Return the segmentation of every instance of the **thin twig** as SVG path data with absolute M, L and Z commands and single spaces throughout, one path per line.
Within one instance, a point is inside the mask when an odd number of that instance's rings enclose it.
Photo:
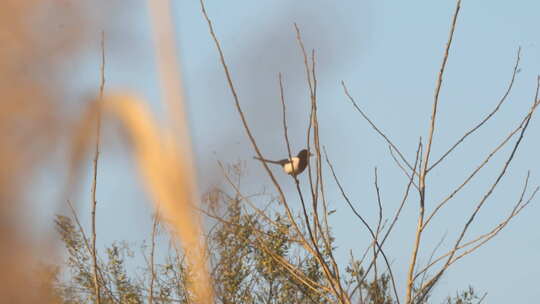
M 411 175 L 407 184 L 406 189 L 399 207 L 396 212 L 388 229 L 385 234 L 380 243 L 380 247 L 382 248 L 387 239 L 391 233 L 395 225 L 398 220 L 405 203 L 407 201 L 413 181 L 414 175 Z M 420 138 L 417 150 L 414 164 L 413 168 L 415 170 L 419 168 L 419 163 L 422 153 L 422 142 Z M 366 270 L 363 278 L 362 279 L 362 283 L 374 265 L 373 260 Z
M 424 227 L 426 227 L 431 220 L 444 205 L 448 203 L 459 191 L 469 183 L 472 179 L 490 160 L 497 152 L 503 148 L 518 131 L 523 130 L 524 126 L 528 123 L 532 114 L 536 109 L 538 105 L 537 101 L 531 108 L 529 112 L 525 116 L 517 127 L 511 131 L 497 147 L 493 150 L 490 153 L 478 167 L 454 190 L 438 204 L 428 217 L 425 223 Z
M 432 261 L 434 256 L 437 251 L 442 245 L 447 236 L 447 232 L 446 231 L 439 241 L 432 251 L 429 258 L 427 262 L 427 265 L 431 264 Z M 420 282 L 420 286 L 422 286 L 426 278 L 427 272 L 424 272 L 424 274 Z M 415 281 L 418 276 L 418 274 L 416 274 L 414 280 L 415 278 Z
M 390 154 L 394 161 L 398 166 L 404 173 L 407 177 L 410 180 L 412 175 L 407 172 L 406 168 L 403 167 L 401 163 L 396 157 L 393 151 L 393 149 L 391 145 L 388 146 Z M 419 188 L 417 184 L 416 184 L 413 179 L 412 185 L 418 190 L 419 190 Z
M 429 163 L 429 159 L 431 151 L 433 140 L 433 136 L 435 132 L 436 128 L 436 120 L 439 97 L 443 82 L 443 78 L 449 55 L 449 53 L 452 43 L 456 25 L 461 5 L 461 0 L 457 0 L 455 10 L 453 16 L 451 27 L 444 54 L 442 63 L 441 64 L 438 76 L 434 94 L 433 106 L 431 116 L 431 121 L 426 149 L 424 159 L 423 174 L 426 174 Z
M 441 162 L 458 146 L 470 135 L 476 131 L 481 127 L 489 120 L 493 117 L 495 113 L 499 110 L 502 105 L 507 99 L 513 87 L 515 80 L 517 73 L 518 75 L 520 61 L 521 47 L 519 47 L 517 53 L 516 61 L 514 66 L 512 75 L 508 86 L 505 92 L 494 109 L 484 117 L 485 118 L 468 131 L 450 148 L 436 161 L 429 167 L 427 171 L 429 172 Z
M 378 242 L 379 234 L 380 234 L 383 215 L 383 211 L 381 198 L 379 185 L 378 182 L 378 171 L 376 166 L 374 169 L 374 185 L 376 192 L 378 207 L 378 219 L 374 242 Z M 373 246 L 373 254 L 374 276 L 374 282 L 378 283 L 377 282 L 378 273 L 377 272 L 377 261 L 378 253 L 376 250 L 376 246 Z
M 344 90 L 345 95 L 346 95 L 355 108 L 361 115 L 379 135 L 394 149 L 402 160 L 409 168 L 409 169 L 413 170 L 412 166 L 406 159 L 401 152 L 397 147 L 389 138 L 385 133 L 380 130 L 364 112 L 358 105 L 354 99 L 350 94 L 346 85 L 344 81 L 341 81 L 341 84 Z M 414 174 L 417 174 L 414 170 Z
M 239 98 L 233 83 L 231 74 L 225 60 L 224 54 L 221 48 L 221 46 L 214 31 L 212 23 L 206 11 L 203 0 L 200 0 L 201 10 L 204 17 L 207 22 L 210 34 L 216 46 L 216 48 L 219 54 L 221 64 L 224 70 L 229 88 L 233 97 L 235 106 L 238 112 L 247 135 L 256 153 L 259 158 L 264 158 L 249 127 L 247 120 L 240 105 Z M 261 162 L 276 188 L 279 193 L 281 200 L 286 209 L 287 214 L 294 228 L 303 239 L 304 237 L 295 220 L 286 201 L 285 195 L 275 177 L 266 163 L 267 162 Z M 317 245 L 313 248 L 311 248 L 306 240 L 304 243 L 304 248 L 313 253 L 321 265 L 324 265 L 324 261 L 321 258 L 321 254 L 312 251 L 318 251 Z M 324 267 L 327 277 L 329 277 L 329 271 Z M 308 219 L 307 214 L 304 208 L 304 216 Z M 330 285 L 334 288 L 334 282 Z
M 320 148 L 318 128 L 316 91 L 317 87 L 317 83 L 315 69 L 315 53 L 313 49 L 312 54 L 312 65 L 310 69 L 308 58 L 298 25 L 295 22 L 294 26 L 296 31 L 296 38 L 303 56 L 307 82 L 310 95 L 310 105 L 311 103 L 310 119 L 307 132 L 307 147 L 309 152 L 311 135 L 311 129 L 313 129 L 313 135 L 315 147 L 315 151 L 317 154 L 316 179 L 314 186 L 313 182 L 311 164 L 308 157 L 308 174 L 312 199 L 312 204 L 314 216 L 313 225 L 313 232 L 312 230 L 297 176 L 293 175 L 298 193 L 302 204 L 302 209 L 308 232 L 317 255 L 316 257 L 320 264 L 326 277 L 331 283 L 337 296 L 343 304 L 351 301 L 344 292 L 340 282 L 339 269 L 333 256 L 330 244 L 323 233 L 322 234 L 324 245 L 331 250 L 327 250 L 333 267 L 333 272 L 331 272 L 323 256 L 318 247 L 318 237 L 317 230 L 323 232 L 319 221 L 318 208 L 318 196 L 319 186 L 321 186 L 321 193 L 324 194 L 322 187 L 322 175 L 320 159 Z M 338 287 L 334 288 L 334 283 Z
M 96 197 L 98 164 L 100 153 L 100 144 L 101 122 L 101 110 L 99 106 L 97 109 L 96 134 L 95 152 L 93 162 L 93 179 L 91 193 L 91 205 L 92 245 L 92 249 L 91 253 L 93 262 L 93 279 L 95 295 L 97 304 L 101 304 L 101 298 L 100 285 L 98 277 L 98 269 L 96 243 L 97 236 L 96 227 L 96 208 L 97 202 Z M 101 54 L 100 79 L 99 100 L 100 104 L 103 100 L 105 80 L 105 35 L 102 30 L 101 37 Z
M 338 179 L 334 169 L 325 150 L 325 157 L 328 165 L 331 170 L 332 174 L 337 185 L 340 190 L 342 196 L 345 200 L 357 218 L 359 218 L 371 235 L 376 245 L 378 250 L 382 254 L 386 264 L 390 277 L 392 283 L 393 289 L 397 303 L 400 303 L 394 278 L 392 270 L 389 262 L 380 244 L 376 240 L 376 236 L 373 230 L 365 220 L 358 212 L 351 202 Z
M 459 246 L 458 250 L 464 249 L 470 246 L 475 245 L 470 249 L 468 249 L 455 258 L 453 260 L 450 264 L 452 264 L 459 259 L 467 254 L 471 253 L 480 247 L 488 241 L 497 235 L 500 231 L 504 229 L 511 220 L 515 217 L 526 207 L 530 204 L 540 189 L 540 187 L 536 187 L 525 203 L 522 204 L 527 187 L 529 177 L 529 173 L 528 173 L 519 201 L 517 202 L 512 210 L 505 220 L 496 225 L 493 229 L 488 232 L 481 235 Z M 424 273 L 428 271 L 431 267 L 451 254 L 452 250 L 440 256 L 436 259 L 431 262 L 420 271 L 417 273 L 415 278 Z
M 518 126 L 509 133 L 488 155 L 482 162 L 481 164 L 476 167 L 466 179 L 447 196 L 437 205 L 427 218 L 424 224 L 424 228 L 428 226 L 432 219 L 440 210 L 444 206 L 475 177 L 477 173 L 481 171 L 494 155 L 498 153 L 519 131 L 521 131 L 528 120 L 530 113 L 530 111 L 523 119 Z
M 486 291 L 482 297 L 481 297 L 477 303 L 477 304 L 481 304 L 486 297 L 488 293 Z
M 85 247 L 90 255 L 92 255 L 92 249 L 90 245 L 90 243 L 82 226 L 76 211 L 75 210 L 70 200 L 67 200 L 67 203 L 70 209 L 72 215 L 82 236 Z M 119 303 L 119 300 L 114 296 L 112 292 L 105 283 L 106 281 L 103 274 L 101 270 L 102 269 L 98 267 L 98 273 L 101 280 L 104 284 L 103 285 L 111 300 L 112 299 L 114 303 Z
M 525 133 L 528 127 L 533 114 L 540 101 L 538 97 L 540 89 L 540 75 L 537 79 L 537 84 L 536 91 L 533 103 L 527 119 L 512 150 L 501 171 L 491 186 L 476 206 L 476 208 L 467 221 L 450 254 L 445 264 L 442 268 L 429 282 L 422 286 L 419 292 L 424 295 L 428 293 L 431 288 L 440 278 L 451 264 L 455 254 L 468 229 L 487 200 L 491 195 L 502 179 L 506 174 L 507 170 L 515 155 L 521 143 Z
M 418 221 L 415 240 L 409 268 L 406 292 L 406 303 L 408 304 L 412 303 L 412 295 L 414 287 L 414 282 L 413 278 L 417 259 L 417 255 L 420 248 L 422 234 L 424 227 L 425 204 L 426 190 L 426 176 L 428 172 L 429 160 L 433 142 L 433 138 L 436 128 L 436 120 L 439 97 L 443 82 L 443 78 L 446 66 L 448 61 L 449 53 L 452 43 L 456 25 L 461 5 L 461 0 L 457 0 L 455 10 L 453 16 L 450 30 L 438 76 L 434 94 L 429 133 L 427 143 L 419 177 L 419 194 L 420 196 Z
M 214 31 L 212 23 L 205 9 L 204 1 L 200 0 L 201 10 L 204 17 L 207 22 L 210 34 L 214 42 L 219 55 L 220 61 L 226 77 L 229 88 L 234 100 L 234 104 L 242 122 L 245 131 L 256 153 L 259 158 L 264 158 L 250 129 L 243 111 L 241 107 L 238 95 L 234 86 L 231 74 L 225 60 L 225 57 L 218 39 Z M 282 189 L 266 162 L 261 162 L 264 168 L 279 194 L 281 201 L 284 205 L 288 216 L 294 229 L 297 231 L 298 235 L 303 236 L 300 229 L 297 224 L 288 205 L 286 203 L 286 198 Z M 312 252 L 312 248 L 305 248 Z M 307 241 L 305 245 L 307 247 Z
M 155 267 L 155 257 L 154 259 L 156 244 L 156 236 L 159 223 L 159 216 L 160 218 L 159 209 L 159 205 L 156 209 L 155 215 L 153 217 L 153 221 L 151 238 L 151 242 L 150 261 L 149 260 L 150 266 L 150 276 L 151 274 L 150 282 L 148 300 L 148 304 L 153 304 L 154 292 L 154 282 L 156 278 Z

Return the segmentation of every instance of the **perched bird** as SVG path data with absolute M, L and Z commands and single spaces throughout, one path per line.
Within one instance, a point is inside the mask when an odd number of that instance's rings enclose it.
M 276 161 L 272 160 L 263 159 L 258 157 L 253 157 L 255 159 L 269 163 L 282 165 L 283 169 L 287 174 L 296 176 L 304 171 L 308 164 L 308 158 L 313 155 L 306 149 L 302 149 L 297 156 L 293 157 L 290 159 L 284 159 Z

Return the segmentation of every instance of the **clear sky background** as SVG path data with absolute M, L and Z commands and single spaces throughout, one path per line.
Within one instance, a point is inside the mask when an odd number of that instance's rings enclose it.
M 345 189 L 357 207 L 372 223 L 376 223 L 377 209 L 373 184 L 373 167 L 378 167 L 383 202 L 388 218 L 399 204 L 406 182 L 391 158 L 384 142 L 354 110 L 341 90 L 340 81 L 346 81 L 352 95 L 374 121 L 389 135 L 412 162 L 419 137 L 426 139 L 436 78 L 456 1 L 269 1 L 208 1 L 206 5 L 223 48 L 248 120 L 264 154 L 270 158 L 283 158 L 287 152 L 283 143 L 277 74 L 284 75 L 292 149 L 297 151 L 305 146 L 305 131 L 308 123 L 309 103 L 302 58 L 295 38 L 294 21 L 301 29 L 306 47 L 317 52 L 319 115 L 322 143 L 326 148 Z M 521 71 L 509 99 L 490 122 L 465 143 L 430 175 L 428 199 L 434 204 L 462 181 L 524 116 L 533 99 L 537 75 L 540 71 L 540 37 L 538 29 L 539 1 L 464 1 L 462 5 L 441 96 L 433 153 L 435 159 L 494 107 L 504 92 L 510 79 L 518 47 L 522 47 Z M 252 159 L 254 152 L 248 142 L 237 114 L 198 2 L 173 0 L 180 59 L 192 136 L 196 153 L 201 191 L 222 183 L 215 159 L 227 162 L 246 161 L 245 190 L 252 193 L 272 187 L 260 164 Z M 540 274 L 540 231 L 538 223 L 539 206 L 537 201 L 520 215 L 493 241 L 451 268 L 438 286 L 434 299 L 436 303 L 444 297 L 472 285 L 480 292 L 488 292 L 487 303 L 535 303 L 540 296 L 537 285 Z M 102 247 L 117 239 L 138 243 L 150 236 L 151 210 L 126 149 L 118 143 L 118 136 L 105 135 L 98 189 L 98 238 Z M 137 2 L 132 7 L 114 10 L 119 20 L 108 27 L 107 88 L 130 90 L 157 105 L 160 98 L 148 14 L 144 2 Z M 466 239 L 490 230 L 509 212 L 519 196 L 528 169 L 532 170 L 531 185 L 540 184 L 539 144 L 540 122 L 535 117 L 508 173 L 471 228 Z M 420 260 L 423 264 L 441 237 L 448 234 L 442 248 L 449 248 L 475 205 L 494 180 L 510 150 L 506 147 L 438 217 L 425 238 Z M 346 260 L 350 249 L 360 252 L 371 238 L 345 204 L 331 178 L 327 176 L 326 183 L 331 208 L 338 210 L 331 218 L 338 246 L 338 259 Z M 400 293 L 404 293 L 406 272 L 415 232 L 417 199 L 417 193 L 409 202 L 393 235 L 386 245 L 386 254 L 391 258 Z M 99 41 L 88 42 L 88 51 L 73 91 L 87 92 L 97 89 L 99 77 Z M 81 214 L 87 214 L 88 188 L 82 187 L 78 204 Z M 293 198 L 293 181 L 276 169 L 279 180 Z M 163 110 L 153 106 L 158 116 Z M 95 18 L 103 18 L 98 11 Z

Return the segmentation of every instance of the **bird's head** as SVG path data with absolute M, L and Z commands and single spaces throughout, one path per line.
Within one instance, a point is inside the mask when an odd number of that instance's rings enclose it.
M 310 157 L 311 156 L 313 156 L 313 154 L 306 149 L 302 149 L 298 154 L 297 156 L 300 158 L 306 158 L 306 159 Z

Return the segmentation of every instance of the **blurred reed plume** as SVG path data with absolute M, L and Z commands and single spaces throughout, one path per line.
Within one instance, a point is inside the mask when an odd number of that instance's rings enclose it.
M 0 37 L 3 45 L 0 49 L 0 90 L 2 94 L 0 117 L 0 165 L 4 168 L 0 172 L 0 262 L 0 303 L 57 303 L 51 288 L 42 285 L 51 279 L 37 275 L 36 266 L 51 254 L 32 243 L 24 233 L 31 228 L 31 223 L 23 219 L 21 213 L 26 210 L 32 210 L 34 202 L 27 201 L 27 191 L 32 191 L 32 183 L 35 173 L 49 165 L 52 158 L 62 149 L 67 130 L 74 130 L 70 123 L 75 115 L 67 115 L 65 100 L 69 90 L 65 80 L 65 60 L 81 53 L 81 45 L 87 31 L 95 20 L 89 20 L 85 4 L 62 1 L 51 3 L 35 0 L 23 1 L 5 0 L 0 11 Z M 77 183 L 77 169 L 85 164 L 95 142 L 95 129 L 97 118 L 114 118 L 122 122 L 133 145 L 137 163 L 146 186 L 159 208 L 161 217 L 171 223 L 173 229 L 180 238 L 191 270 L 195 276 L 189 291 L 199 303 L 209 303 L 212 295 L 205 259 L 207 255 L 201 238 L 202 230 L 200 221 L 192 206 L 196 190 L 190 142 L 182 111 L 182 99 L 179 78 L 174 75 L 175 66 L 162 74 L 162 87 L 169 105 L 177 104 L 168 110 L 171 115 L 170 124 L 163 129 L 154 121 L 142 101 L 120 95 L 102 98 L 91 105 L 75 128 L 77 132 L 68 136 L 73 150 L 70 179 L 67 183 L 67 193 L 71 195 Z M 172 35 L 155 40 L 159 62 L 177 62 L 169 57 L 174 53 Z M 158 8 L 153 10 L 155 26 L 161 26 L 158 21 L 167 19 L 162 16 L 164 11 Z M 99 35 L 92 30 L 94 39 Z
M 118 119 L 124 127 L 133 146 L 135 158 L 146 188 L 151 195 L 163 220 L 169 223 L 174 233 L 178 236 L 187 259 L 189 268 L 192 276 L 189 284 L 190 292 L 199 303 L 211 303 L 212 293 L 206 262 L 207 254 L 204 242 L 200 218 L 195 205 L 195 198 L 196 194 L 192 161 L 183 151 L 188 144 L 185 140 L 179 141 L 176 137 L 177 133 L 173 132 L 169 129 L 162 129 L 156 121 L 152 118 L 150 110 L 145 106 L 143 101 L 133 97 L 122 95 L 113 95 L 94 104 L 87 113 L 86 117 L 82 122 L 74 152 L 75 158 L 73 165 L 77 166 L 81 159 L 84 151 L 89 151 L 91 147 L 91 134 L 98 114 L 102 113 L 107 117 Z

